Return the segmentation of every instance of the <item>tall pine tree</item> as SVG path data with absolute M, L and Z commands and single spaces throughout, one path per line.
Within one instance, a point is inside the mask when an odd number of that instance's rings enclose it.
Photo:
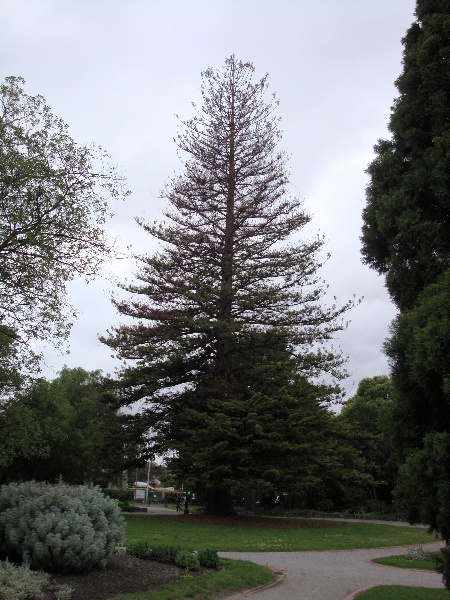
M 168 205 L 163 223 L 137 223 L 160 242 L 160 252 L 139 258 L 138 283 L 123 287 L 132 294 L 131 300 L 115 302 L 120 313 L 135 320 L 134 324 L 117 327 L 104 341 L 123 359 L 133 361 L 120 373 L 124 403 L 140 402 L 141 409 L 154 431 L 155 452 L 173 451 L 173 467 L 187 478 L 202 479 L 209 512 L 231 513 L 231 491 L 241 480 L 250 485 L 269 485 L 270 452 L 265 455 L 265 467 L 251 460 L 256 432 L 262 427 L 256 393 L 263 388 L 277 394 L 284 386 L 302 388 L 309 401 L 313 387 L 317 404 L 333 394 L 335 387 L 306 385 L 306 380 L 327 373 L 335 377 L 341 376 L 342 357 L 327 346 L 334 334 L 346 327 L 341 317 L 353 303 L 325 308 L 320 304 L 325 291 L 317 273 L 320 266 L 317 256 L 324 242 L 319 237 L 310 242 L 288 241 L 311 219 L 302 209 L 300 200 L 288 195 L 287 156 L 277 148 L 281 135 L 274 112 L 278 103 L 274 96 L 267 98 L 267 76 L 253 84 L 253 66 L 230 57 L 221 71 L 209 69 L 202 74 L 203 105 L 192 119 L 186 121 L 176 143 L 186 157 L 182 174 L 169 181 L 163 193 Z M 290 444 L 287 438 L 276 443 L 288 456 Z M 247 427 L 249 410 L 257 423 Z M 268 403 L 264 401 L 263 418 L 267 420 Z

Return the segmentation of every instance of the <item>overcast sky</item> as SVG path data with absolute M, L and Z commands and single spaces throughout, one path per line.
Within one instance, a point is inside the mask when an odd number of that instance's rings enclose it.
M 307 237 L 319 232 L 327 239 L 325 250 L 332 256 L 320 272 L 333 296 L 343 303 L 354 294 L 365 299 L 349 316 L 351 323 L 335 342 L 349 356 L 347 390 L 352 395 L 360 379 L 389 372 L 381 346 L 395 312 L 384 287 L 384 280 L 362 264 L 360 255 L 361 213 L 365 203 L 366 169 L 373 156 L 372 149 L 378 138 L 388 137 L 387 124 L 396 89 L 393 83 L 401 72 L 402 38 L 414 18 L 415 0 L 69 0 L 0 0 L 0 76 L 24 76 L 28 95 L 43 94 L 54 114 L 68 122 L 71 135 L 79 144 L 98 143 L 110 152 L 113 163 L 123 167 L 132 194 L 125 203 L 112 206 L 115 215 L 108 227 L 125 248 L 131 243 L 136 253 L 152 252 L 156 244 L 134 223 L 134 216 L 157 220 L 162 205 L 158 195 L 166 180 L 180 167 L 173 138 L 178 127 L 175 113 L 184 119 L 193 115 L 191 103 L 200 101 L 200 73 L 208 67 L 221 68 L 226 57 L 234 53 L 239 60 L 254 62 L 256 79 L 268 72 L 270 89 L 280 99 L 279 114 L 283 131 L 282 149 L 291 155 L 290 168 L 294 193 L 304 199 L 304 208 L 314 216 Z M 69 354 L 62 356 L 47 347 L 44 374 L 51 379 L 63 365 L 113 373 L 117 364 L 110 356 L 110 350 L 99 343 L 96 337 L 121 320 L 108 300 L 113 286 L 106 275 L 89 284 L 77 280 L 68 286 L 69 299 L 82 314 L 73 328 Z M 123 281 L 134 265 L 125 259 L 106 268 Z

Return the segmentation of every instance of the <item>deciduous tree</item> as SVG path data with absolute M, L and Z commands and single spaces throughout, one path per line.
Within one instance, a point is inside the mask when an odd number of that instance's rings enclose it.
M 109 479 L 114 479 L 122 470 L 132 466 L 139 459 L 138 448 L 146 443 L 139 422 L 131 415 L 118 414 L 113 384 L 98 371 L 88 372 L 80 368 L 74 369 L 64 368 L 53 381 L 38 379 L 16 394 L 14 398 L 0 408 L 0 426 L 2 433 L 0 441 L 0 480 L 34 480 L 55 481 L 61 476 L 67 483 L 78 484 L 95 482 L 106 485 Z
M 366 500 L 391 500 L 391 495 L 398 473 L 398 463 L 399 459 L 392 442 L 394 425 L 393 420 L 393 411 L 396 404 L 395 390 L 392 380 L 388 377 L 384 375 L 363 379 L 359 382 L 355 396 L 349 399 L 344 405 L 338 419 L 349 426 L 353 445 L 360 450 L 365 460 L 365 472 L 371 476 L 371 485 L 366 481 Z
M 34 339 L 60 344 L 68 333 L 74 313 L 67 301 L 65 290 L 66 283 L 77 275 L 89 278 L 97 274 L 104 258 L 112 253 L 113 245 L 105 234 L 104 225 L 108 212 L 108 200 L 126 196 L 123 179 L 107 162 L 108 156 L 99 146 L 78 146 L 68 133 L 68 126 L 59 118 L 53 115 L 42 96 L 28 96 L 23 89 L 24 79 L 9 76 L 0 87 L 0 336 L 14 331 L 16 341 L 23 342 L 24 351 L 29 357 L 30 347 L 24 343 Z

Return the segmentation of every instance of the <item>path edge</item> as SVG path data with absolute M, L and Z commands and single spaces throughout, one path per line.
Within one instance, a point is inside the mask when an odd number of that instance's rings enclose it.
M 268 584 L 262 585 L 257 586 L 240 592 L 231 596 L 228 596 L 222 600 L 236 600 L 247 597 L 254 594 L 279 585 L 284 581 L 286 577 L 286 573 L 278 568 L 269 566 L 266 566 L 270 571 L 276 575 L 276 580 Z

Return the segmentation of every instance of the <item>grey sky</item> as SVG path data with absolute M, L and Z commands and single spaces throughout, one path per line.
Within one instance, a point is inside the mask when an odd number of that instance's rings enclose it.
M 111 152 L 113 163 L 123 166 L 132 195 L 125 204 L 112 206 L 115 215 L 108 228 L 137 253 L 152 251 L 155 243 L 134 224 L 134 216 L 157 220 L 161 206 L 158 194 L 168 177 L 180 167 L 173 138 L 178 127 L 175 113 L 186 119 L 193 114 L 191 103 L 200 101 L 200 72 L 208 67 L 219 68 L 232 52 L 238 59 L 254 62 L 257 78 L 268 72 L 270 89 L 281 100 L 278 112 L 284 134 L 281 147 L 290 154 L 292 191 L 304 199 L 304 208 L 314 216 L 306 236 L 311 237 L 319 231 L 328 239 L 325 250 L 333 255 L 321 271 L 332 295 L 344 302 L 354 294 L 365 299 L 350 315 L 350 328 L 335 341 L 349 357 L 350 377 L 345 386 L 352 394 L 360 378 L 389 372 L 380 347 L 395 313 L 384 288 L 383 280 L 361 263 L 359 239 L 367 178 L 364 172 L 372 157 L 372 148 L 378 138 L 388 136 L 386 127 L 395 91 L 394 82 L 401 72 L 401 39 L 414 18 L 415 0 L 164 0 L 0 0 L 0 76 L 24 76 L 28 95 L 43 94 L 54 113 L 69 123 L 71 136 L 82 145 L 94 141 Z M 64 365 L 113 372 L 116 365 L 108 349 L 97 342 L 97 335 L 120 321 L 108 298 L 113 287 L 106 276 L 88 285 L 78 280 L 68 285 L 70 300 L 82 314 L 72 330 L 69 355 L 61 356 L 47 348 L 44 374 L 50 378 Z M 106 268 L 121 280 L 129 276 L 133 263 L 123 260 Z

